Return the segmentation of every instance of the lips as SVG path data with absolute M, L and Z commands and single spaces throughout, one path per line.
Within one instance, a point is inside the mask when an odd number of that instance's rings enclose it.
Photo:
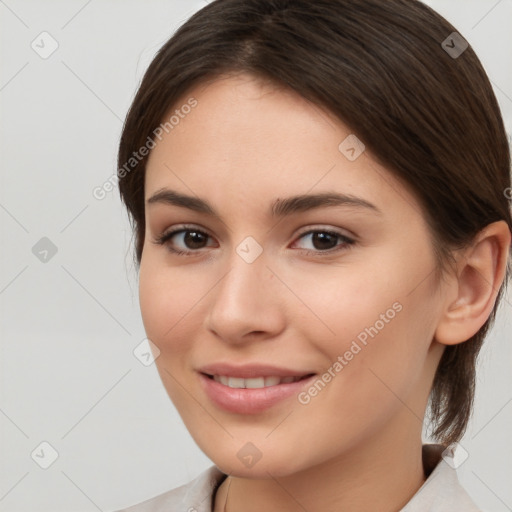
M 206 394 L 215 405 L 230 412 L 241 414 L 257 414 L 300 392 L 303 387 L 309 383 L 315 374 L 308 371 L 301 371 L 269 365 L 253 365 L 235 366 L 228 364 L 212 364 L 199 369 L 200 382 Z

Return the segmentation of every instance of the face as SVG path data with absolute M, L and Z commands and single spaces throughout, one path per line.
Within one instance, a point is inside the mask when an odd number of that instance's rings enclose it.
M 145 182 L 146 233 L 140 268 L 140 305 L 147 336 L 161 352 L 155 361 L 163 384 L 198 446 L 224 471 L 241 476 L 284 476 L 336 461 L 376 443 L 390 442 L 398 435 L 418 434 L 434 372 L 442 351 L 432 341 L 439 315 L 440 284 L 433 281 L 435 263 L 430 235 L 419 205 L 413 195 L 350 136 L 350 129 L 327 112 L 292 93 L 245 75 L 227 77 L 193 88 L 172 111 L 194 98 L 194 108 L 182 108 L 179 122 L 158 141 L 148 160 Z

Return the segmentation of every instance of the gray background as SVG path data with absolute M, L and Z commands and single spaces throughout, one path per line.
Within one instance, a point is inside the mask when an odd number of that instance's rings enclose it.
M 139 310 L 136 273 L 132 263 L 131 231 L 116 189 L 99 201 L 91 193 L 115 172 L 116 149 L 122 123 L 141 76 L 157 50 L 179 25 L 206 2 L 182 0 L 121 1 L 105 0 L 34 1 L 0 0 L 1 30 L 0 111 L 0 227 L 2 236 L 0 254 L 0 448 L 0 511 L 107 511 L 139 502 L 188 481 L 212 463 L 194 444 L 166 394 L 154 365 L 144 366 L 132 353 L 145 337 Z M 512 510 L 512 440 L 512 375 L 511 324 L 512 300 L 509 292 L 480 359 L 479 385 L 474 418 L 462 444 L 469 456 L 458 470 L 460 479 L 483 510 L 497 512 Z M 492 81 L 510 133 L 512 129 L 512 0 L 449 1 L 432 0 L 428 3 L 451 21 L 475 48 Z M 50 50 L 52 40 L 39 35 L 46 30 L 58 44 L 57 50 L 45 59 L 30 46 L 34 40 L 39 52 Z M 58 452 L 58 458 L 46 469 L 39 467 L 52 461 L 46 441 Z M 46 236 L 57 250 L 53 256 L 48 241 L 39 241 Z

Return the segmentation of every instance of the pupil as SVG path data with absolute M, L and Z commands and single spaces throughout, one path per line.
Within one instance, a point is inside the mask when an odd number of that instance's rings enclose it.
M 313 235 L 313 245 L 314 245 L 316 249 L 329 249 L 335 246 L 336 245 L 336 241 L 334 236 L 328 233 L 316 233 L 314 234 Z M 318 240 L 320 241 L 320 247 L 314 242 Z M 330 238 L 332 243 L 334 240 L 334 245 L 328 243 Z M 329 245 L 329 247 L 325 247 L 325 243 L 327 239 L 327 245 Z M 321 244 L 324 243 L 324 245 Z
M 189 232 L 186 232 L 185 240 L 185 244 L 190 248 L 202 248 L 197 246 L 197 238 L 202 239 L 200 238 L 204 238 L 202 234 L 197 232 L 191 231 L 187 231 Z M 199 239 L 199 246 L 201 242 Z

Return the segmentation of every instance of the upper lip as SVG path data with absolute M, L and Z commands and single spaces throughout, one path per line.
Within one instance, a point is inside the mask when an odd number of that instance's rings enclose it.
M 197 370 L 203 374 L 223 376 L 243 378 L 267 377 L 271 376 L 284 377 L 290 376 L 297 377 L 301 377 L 313 374 L 313 372 L 297 370 L 275 366 L 276 365 L 258 364 L 234 365 L 226 363 L 215 363 L 203 366 Z

